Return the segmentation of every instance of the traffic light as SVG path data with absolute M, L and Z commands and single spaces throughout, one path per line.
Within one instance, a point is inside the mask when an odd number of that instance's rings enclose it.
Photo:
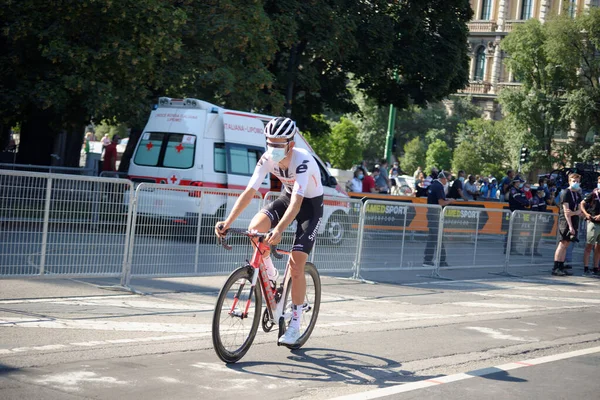
M 528 162 L 529 158 L 529 149 L 525 147 L 522 147 L 520 153 L 520 161 L 521 163 L 525 163 Z

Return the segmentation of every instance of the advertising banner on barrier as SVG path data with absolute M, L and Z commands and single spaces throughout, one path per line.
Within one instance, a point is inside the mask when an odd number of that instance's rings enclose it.
M 426 208 L 411 207 L 411 204 L 426 204 L 426 198 L 362 193 L 349 193 L 352 198 L 383 200 L 400 204 L 396 207 L 388 205 L 370 204 L 371 210 L 366 210 L 365 229 L 401 230 L 405 227 L 398 222 L 403 222 L 406 214 L 406 229 L 417 231 L 427 231 Z M 463 201 L 456 201 L 453 205 L 462 208 L 468 208 L 468 210 L 449 210 L 445 215 L 445 226 L 447 230 L 467 233 L 472 232 L 477 223 L 480 234 L 494 234 L 507 233 L 510 219 L 509 214 L 497 212 L 501 210 L 508 210 L 508 204 L 503 202 Z M 556 220 L 557 207 L 550 206 L 548 213 L 541 213 L 543 222 L 543 237 L 556 237 Z M 522 223 L 532 223 L 528 217 Z M 517 218 L 525 219 L 526 215 L 521 215 Z

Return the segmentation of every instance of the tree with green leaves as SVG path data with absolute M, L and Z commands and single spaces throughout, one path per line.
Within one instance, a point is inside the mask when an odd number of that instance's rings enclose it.
M 315 117 L 330 111 L 344 114 L 358 110 L 347 82 L 354 79 L 358 90 L 377 103 L 405 108 L 411 103 L 420 106 L 439 100 L 463 87 L 468 78 L 467 26 L 473 12 L 464 0 L 424 0 L 419 2 L 262 0 L 249 2 L 221 1 L 110 0 L 47 2 L 42 5 L 32 0 L 21 0 L 0 8 L 0 18 L 5 24 L 0 36 L 2 96 L 0 100 L 0 121 L 4 137 L 11 126 L 22 123 L 20 162 L 48 163 L 54 139 L 59 132 L 67 132 L 73 150 L 81 147 L 85 125 L 91 120 L 115 119 L 132 127 L 137 135 L 157 96 L 196 97 L 230 108 L 280 115 L 290 110 L 302 129 L 316 135 L 330 132 L 329 125 Z
M 549 170 L 555 162 L 562 161 L 562 154 L 556 153 L 554 139 L 556 135 L 562 133 L 566 137 L 568 132 L 573 133 L 576 141 L 581 142 L 588 132 L 600 124 L 600 9 L 592 8 L 588 13 L 573 19 L 566 16 L 559 16 L 543 24 L 533 18 L 517 28 L 501 42 L 501 46 L 510 56 L 505 62 L 523 85 L 513 89 L 505 89 L 499 94 L 500 102 L 506 115 L 506 120 L 512 131 L 518 132 L 512 143 L 513 148 L 519 147 L 523 144 L 532 149 L 532 164 Z
M 443 140 L 437 139 L 432 143 L 428 146 L 426 154 L 426 170 L 430 170 L 431 168 L 436 167 L 440 170 L 449 170 L 451 165 L 452 157 L 452 150 L 449 148 L 447 143 Z
M 343 169 L 350 169 L 352 165 L 361 159 L 362 152 L 362 148 L 356 139 L 358 134 L 358 128 L 348 118 L 341 118 L 341 121 L 332 128 L 332 132 L 330 136 L 329 147 L 329 160 L 333 167 Z
M 461 125 L 459 129 L 457 140 L 457 146 L 454 150 L 452 162 L 452 171 L 463 170 L 471 174 L 478 174 L 500 176 L 511 166 L 510 157 L 506 152 L 506 136 L 503 127 L 503 122 L 499 122 L 481 119 L 472 119 Z
M 418 137 L 416 137 L 404 145 L 404 156 L 400 160 L 400 166 L 403 171 L 411 175 L 419 166 L 423 167 L 425 165 L 426 157 L 426 146 L 424 142 Z

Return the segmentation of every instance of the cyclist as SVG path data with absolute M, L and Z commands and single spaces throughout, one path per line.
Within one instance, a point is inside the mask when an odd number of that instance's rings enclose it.
M 286 332 L 279 340 L 280 344 L 294 345 L 300 337 L 300 323 L 306 288 L 304 269 L 308 256 L 314 244 L 323 213 L 323 190 L 319 168 L 314 158 L 308 151 L 295 147 L 294 136 L 298 131 L 295 122 L 289 118 L 277 117 L 270 121 L 263 130 L 266 137 L 267 151 L 258 162 L 252 177 L 247 187 L 237 200 L 231 212 L 225 221 L 217 222 L 215 229 L 216 236 L 221 237 L 251 201 L 267 173 L 272 173 L 280 180 L 284 188 L 279 198 L 268 205 L 255 215 L 248 228 L 263 233 L 272 229 L 266 239 L 268 244 L 275 245 L 279 243 L 284 232 L 294 219 L 298 222 L 291 256 L 289 260 L 292 280 L 292 319 Z M 263 257 L 267 271 L 276 271 L 269 254 Z M 274 280 L 271 273 L 269 279 Z

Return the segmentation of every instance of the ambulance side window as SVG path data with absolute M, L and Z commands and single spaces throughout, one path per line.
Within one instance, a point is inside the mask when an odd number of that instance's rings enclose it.
M 147 166 L 157 166 L 165 134 L 166 133 L 148 132 L 143 133 L 135 156 L 134 163 L 138 165 Z
M 255 148 L 232 144 L 227 144 L 229 163 L 229 173 L 238 175 L 251 176 L 253 173 L 257 163 L 263 152 L 263 148 Z
M 214 171 L 217 172 L 226 173 L 226 151 L 224 143 L 214 143 Z
M 195 137 L 190 135 L 176 134 L 170 134 L 167 141 L 163 163 L 164 167 L 185 169 L 193 167 L 194 163 L 195 145 Z

